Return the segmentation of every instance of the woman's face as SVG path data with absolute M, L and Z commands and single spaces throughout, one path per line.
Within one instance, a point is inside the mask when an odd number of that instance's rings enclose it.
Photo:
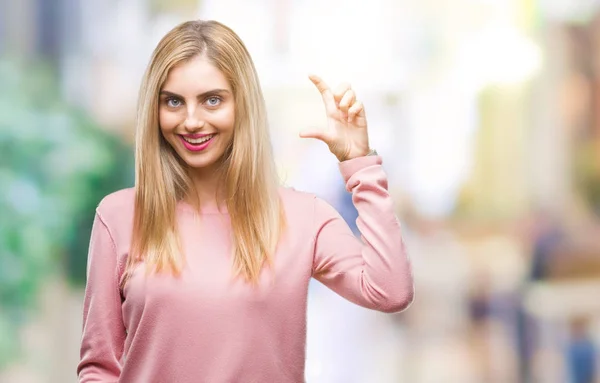
M 164 137 L 182 159 L 192 168 L 202 172 L 213 171 L 232 140 L 235 120 L 234 97 L 231 87 L 224 74 L 202 56 L 199 56 L 171 69 L 165 82 L 160 92 L 159 105 L 159 122 L 161 131 Z

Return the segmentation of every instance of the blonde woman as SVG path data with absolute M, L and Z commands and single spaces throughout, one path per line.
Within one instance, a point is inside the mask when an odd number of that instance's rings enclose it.
M 340 162 L 340 170 L 359 213 L 358 224 L 364 241 L 357 239 L 337 212 L 318 197 L 279 186 L 273 159 L 262 92 L 252 60 L 242 41 L 231 29 L 215 21 L 189 21 L 174 28 L 159 43 L 152 56 L 140 90 L 137 123 L 135 187 L 107 195 L 97 207 L 89 248 L 80 363 L 77 368 L 80 382 L 175 383 L 198 382 L 304 382 L 307 290 L 312 276 L 351 302 L 381 312 L 397 312 L 406 308 L 413 299 L 413 283 L 399 224 L 394 214 L 381 159 L 369 146 L 364 108 L 347 84 L 333 91 L 317 76 L 309 77 L 321 93 L 327 111 L 328 127 L 323 131 L 307 131 L 300 136 L 323 140 Z

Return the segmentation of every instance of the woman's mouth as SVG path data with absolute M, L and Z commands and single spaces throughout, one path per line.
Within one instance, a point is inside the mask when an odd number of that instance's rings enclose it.
M 187 149 L 194 152 L 199 151 L 205 150 L 210 144 L 213 140 L 216 134 L 205 135 L 198 137 L 193 138 L 190 136 L 185 136 L 179 135 L 180 138 L 184 146 Z

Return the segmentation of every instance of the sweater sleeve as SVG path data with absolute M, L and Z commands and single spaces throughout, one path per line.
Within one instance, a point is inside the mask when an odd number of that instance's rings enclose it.
M 367 156 L 340 163 L 340 169 L 346 183 L 347 190 L 352 193 L 352 200 L 358 212 L 357 225 L 361 234 L 362 241 L 357 238 L 337 211 L 321 199 L 315 198 L 314 213 L 316 229 L 313 268 L 313 276 L 338 294 L 352 302 L 364 307 L 384 312 L 398 312 L 404 310 L 412 302 L 414 293 L 413 281 L 411 269 L 403 241 L 399 222 L 394 213 L 393 202 L 388 192 L 387 177 L 383 169 L 381 156 Z
M 93 224 L 88 255 L 87 274 L 87 280 L 84 299 L 83 316 L 83 332 L 80 350 L 80 360 L 77 371 L 80 383 L 99 382 L 105 383 L 118 381 L 121 371 L 120 359 L 123 353 L 125 337 L 125 328 L 122 317 L 119 287 L 116 249 L 114 241 L 105 223 L 97 211 Z

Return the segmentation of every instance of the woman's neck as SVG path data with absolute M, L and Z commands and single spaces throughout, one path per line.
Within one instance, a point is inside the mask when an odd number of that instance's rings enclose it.
M 201 172 L 197 171 L 190 174 L 193 187 L 188 194 L 185 199 L 187 203 L 202 210 L 202 209 L 207 208 L 211 209 L 220 207 L 225 205 L 226 199 L 225 186 L 223 183 L 223 177 L 215 171 L 209 172 Z

